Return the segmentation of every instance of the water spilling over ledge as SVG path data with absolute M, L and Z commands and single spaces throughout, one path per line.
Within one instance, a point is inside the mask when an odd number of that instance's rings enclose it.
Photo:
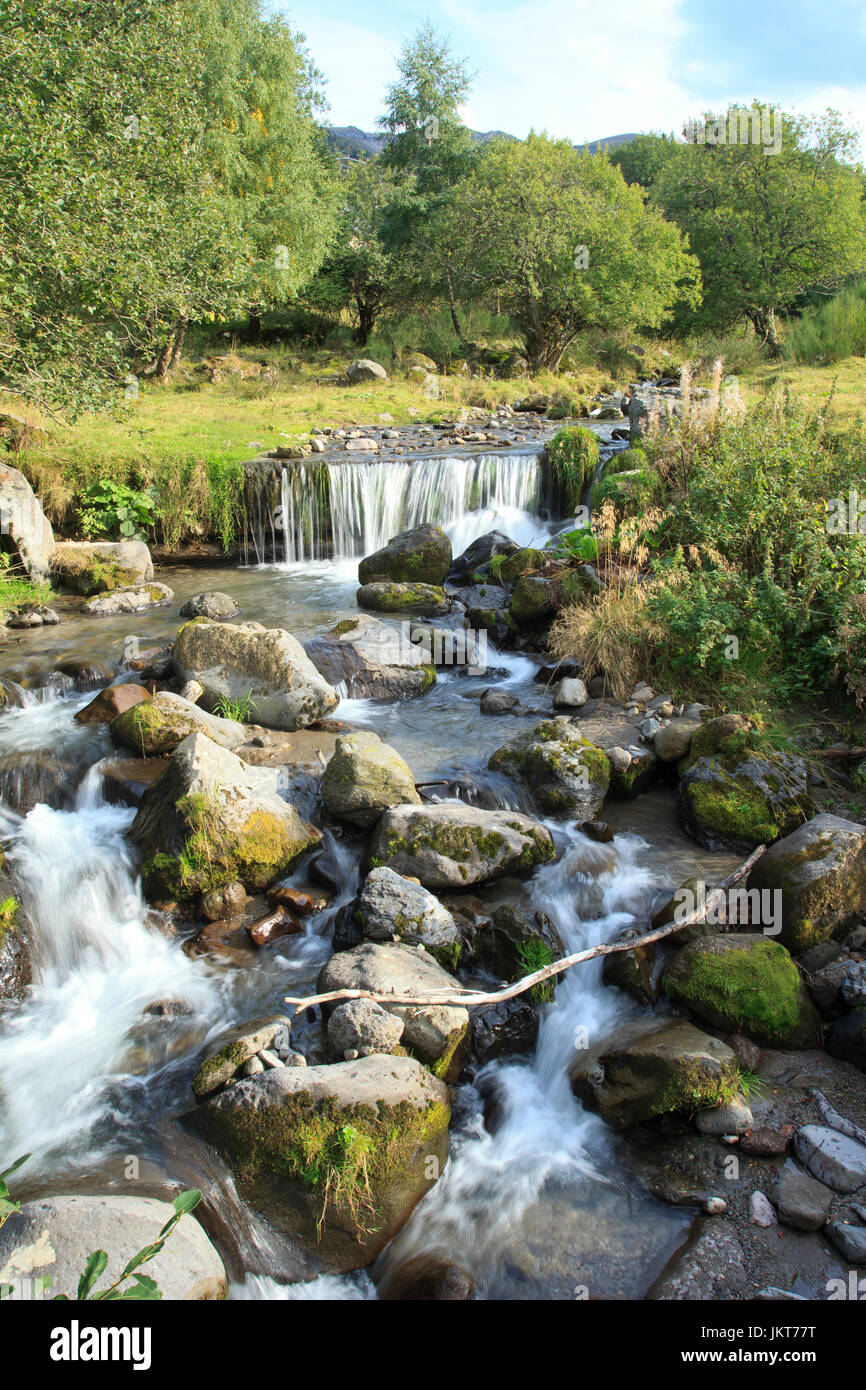
M 381 548 L 393 535 L 427 521 L 440 526 L 450 534 L 456 553 L 490 529 L 503 529 L 525 543 L 532 537 L 515 534 L 520 528 L 538 531 L 536 523 L 552 516 L 543 450 L 531 451 L 349 461 L 297 461 L 255 460 L 246 465 L 245 501 L 247 521 L 243 552 L 244 564 L 357 558 Z

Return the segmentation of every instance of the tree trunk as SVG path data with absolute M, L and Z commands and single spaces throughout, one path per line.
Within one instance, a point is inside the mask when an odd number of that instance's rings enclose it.
M 157 360 L 155 372 L 156 379 L 164 382 L 166 379 L 172 355 L 175 337 L 173 330 L 169 335 L 161 351 Z
M 250 306 L 248 309 L 249 333 L 252 341 L 257 343 L 261 340 L 262 326 L 260 306 Z
M 175 329 L 174 342 L 171 355 L 170 365 L 169 369 L 173 370 L 178 367 L 181 357 L 185 336 L 189 321 L 187 317 L 181 317 L 178 321 Z
M 455 333 L 461 341 L 463 338 L 463 329 L 459 317 L 450 272 L 447 272 L 446 277 L 450 313 Z
M 354 341 L 360 346 L 365 346 L 374 328 L 376 313 L 372 305 L 365 301 L 356 300 L 359 322 L 353 334 Z

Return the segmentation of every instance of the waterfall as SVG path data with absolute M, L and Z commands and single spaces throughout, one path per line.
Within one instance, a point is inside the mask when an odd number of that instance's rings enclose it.
M 256 464 L 247 470 L 247 536 L 244 548 L 244 563 L 264 563 L 267 557 L 292 563 L 328 558 L 339 560 L 358 558 L 378 550 L 397 533 L 426 522 L 441 526 L 449 534 L 456 554 L 484 532 L 501 528 L 525 544 L 536 534 L 541 490 L 541 456 L 540 452 L 346 462 L 298 463 L 277 470 Z

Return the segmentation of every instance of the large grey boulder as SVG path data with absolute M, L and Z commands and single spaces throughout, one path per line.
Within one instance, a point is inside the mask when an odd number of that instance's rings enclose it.
M 57 544 L 51 559 L 51 574 L 56 581 L 86 596 L 150 584 L 154 577 L 154 569 L 149 549 L 144 542 L 127 540 L 118 542 L 80 542 L 64 541 Z
M 180 616 L 185 618 L 204 617 L 213 621 L 230 621 L 239 614 L 240 608 L 231 596 L 221 591 L 204 591 L 186 601 L 179 610 Z
M 237 1082 L 191 1111 L 186 1119 L 223 1155 L 234 1173 L 243 1195 L 255 1200 L 267 1199 L 268 1218 L 305 1248 L 319 1269 L 337 1273 L 368 1266 L 408 1219 L 415 1206 L 437 1179 L 447 1159 L 450 1109 L 447 1087 L 413 1058 L 376 1054 L 332 1065 L 273 1069 Z
M 161 1229 L 175 1213 L 172 1204 L 154 1198 L 114 1194 L 97 1195 L 79 1194 L 54 1196 L 27 1202 L 0 1227 L 0 1283 L 13 1283 L 17 1278 L 50 1278 L 49 1297 L 61 1292 L 74 1301 L 80 1278 L 91 1252 L 103 1249 L 108 1255 L 107 1267 L 95 1286 L 96 1293 L 108 1288 L 135 1254 L 156 1240 Z M 156 1281 L 164 1301 L 218 1300 L 227 1298 L 227 1279 L 222 1260 L 194 1216 L 184 1215 L 159 1253 L 141 1271 Z
M 401 583 L 418 583 L 441 587 L 451 567 L 452 553 L 450 541 L 444 531 L 432 524 L 424 524 L 396 535 L 380 550 L 361 560 L 358 569 L 359 583 L 365 585 L 380 581 L 395 581 Z
M 395 1052 L 400 1043 L 404 1030 L 403 1020 L 388 1012 L 373 1000 L 363 998 L 347 1001 L 336 1008 L 328 1020 L 327 1029 L 328 1044 L 332 1053 L 336 1058 L 350 1060 L 350 1055 L 365 1056 L 379 1053 L 390 1054 Z
M 220 885 L 237 881 L 249 890 L 260 891 L 290 871 L 308 851 L 322 842 L 320 831 L 302 821 L 296 809 L 281 798 L 277 791 L 278 769 L 251 767 L 202 733 L 192 733 L 179 744 L 162 776 L 145 791 L 129 835 L 142 854 L 142 879 L 151 898 L 187 900 Z
M 373 826 L 383 811 L 397 805 L 422 803 L 410 768 L 396 750 L 370 731 L 359 731 L 337 738 L 334 751 L 322 776 L 321 793 L 324 806 L 330 815 L 361 827 Z
M 782 929 L 780 940 L 797 955 L 838 933 L 848 923 L 866 911 L 866 826 L 831 814 L 818 814 L 770 847 L 750 875 L 749 888 L 780 890 L 782 895 Z
M 194 618 L 178 631 L 173 654 L 174 669 L 182 681 L 197 680 L 204 688 L 204 701 L 215 704 L 221 697 L 240 701 L 249 700 L 250 720 L 272 728 L 291 730 L 303 728 L 327 716 L 337 707 L 340 698 L 312 663 L 301 645 L 287 630 L 265 629 L 256 624 L 237 625 Z
M 336 953 L 319 972 L 317 991 L 323 993 L 344 989 L 360 989 L 379 995 L 391 994 L 421 997 L 432 994 L 452 993 L 459 987 L 455 979 L 424 951 L 406 945 L 366 942 L 350 950 Z M 457 1006 L 431 1005 L 398 1005 L 380 1001 L 384 1009 L 404 1022 L 402 1043 L 430 1067 L 432 1072 L 446 1081 L 457 1080 L 468 1043 L 469 1018 L 467 1009 Z
M 421 945 L 445 966 L 456 967 L 461 952 L 461 939 L 453 917 L 432 893 L 389 868 L 384 866 L 373 869 L 368 875 L 355 902 L 349 910 L 349 917 L 360 939 L 385 942 L 397 937 L 409 945 Z
M 343 620 L 330 631 L 306 642 L 306 652 L 321 675 L 334 686 L 339 685 L 349 696 L 359 698 L 396 698 L 423 694 L 436 682 L 436 671 L 423 647 L 408 640 L 404 632 L 368 614 Z
M 465 887 L 531 868 L 555 858 L 552 836 L 546 827 L 530 817 L 514 812 L 476 808 L 455 802 L 444 802 L 419 808 L 401 805 L 385 812 L 379 821 L 370 846 L 369 861 L 372 867 L 386 866 L 405 876 L 418 878 L 424 886 L 432 889 Z
M 527 788 L 542 813 L 553 815 L 571 815 L 583 821 L 596 819 L 610 784 L 611 766 L 607 755 L 583 736 L 574 722 L 566 716 L 542 721 L 526 734 L 496 750 L 489 759 L 489 767 L 507 774 Z
M 54 535 L 41 504 L 24 475 L 18 469 L 0 463 L 0 530 L 8 537 L 21 564 L 31 579 L 44 580 L 48 578 L 50 565 L 55 549 Z
M 820 1229 L 827 1219 L 832 1201 L 832 1192 L 828 1187 L 789 1164 L 781 1172 L 772 1196 L 776 1205 L 780 1222 L 799 1230 L 812 1231 Z
M 357 359 L 348 366 L 346 374 L 351 385 L 366 382 L 385 381 L 389 378 L 386 369 L 372 359 Z

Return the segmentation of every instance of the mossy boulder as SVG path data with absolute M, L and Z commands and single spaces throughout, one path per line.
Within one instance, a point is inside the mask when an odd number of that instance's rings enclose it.
M 56 582 L 80 594 L 88 596 L 150 583 L 155 576 L 149 548 L 141 541 L 105 542 L 66 542 L 57 544 L 50 561 L 51 575 Z
M 21 999 L 31 984 L 32 974 L 28 928 L 22 907 L 13 891 L 11 882 L 4 870 L 0 869 L 0 1013 L 6 1004 Z
M 635 746 L 627 749 L 631 759 L 628 766 L 620 767 L 611 762 L 610 791 L 614 796 L 624 799 L 631 799 L 642 793 L 655 781 L 658 771 L 659 760 L 654 751 L 648 747 Z
M 306 650 L 315 667 L 333 685 L 343 685 L 349 696 L 357 698 L 398 698 L 422 695 L 436 683 L 436 670 L 422 644 L 413 643 L 398 629 L 367 613 L 341 620 L 328 632 L 307 641 Z
M 814 1046 L 820 1034 L 820 1020 L 793 961 L 785 947 L 761 934 L 732 933 L 705 937 L 684 946 L 669 962 L 662 975 L 662 989 L 673 1002 L 686 1008 L 716 1028 L 744 1034 L 762 1045 L 797 1049 Z
M 132 705 L 112 720 L 109 730 L 113 739 L 143 758 L 169 756 L 190 733 L 201 732 L 220 746 L 232 749 L 241 745 L 246 739 L 246 728 L 239 722 L 220 718 L 210 714 L 179 695 L 165 691 Z
M 655 973 L 657 953 L 655 944 L 642 945 L 636 933 L 632 932 L 629 937 L 634 936 L 635 944 L 631 949 L 619 951 L 604 958 L 602 970 L 602 981 L 605 986 L 618 988 L 642 1004 L 653 1004 L 658 997 L 659 991 Z
M 688 758 L 680 765 L 681 776 L 677 789 L 678 811 L 684 830 L 710 851 L 725 850 L 747 853 L 758 845 L 772 843 L 801 825 L 814 809 L 808 790 L 806 765 L 802 759 L 782 752 L 760 750 L 751 722 L 738 715 L 724 715 L 694 730 Z
M 526 574 L 517 579 L 510 599 L 508 611 L 515 624 L 521 629 L 535 629 L 545 624 L 556 614 L 559 604 L 559 589 L 555 578 L 536 574 Z
M 547 562 L 549 558 L 543 550 L 528 547 L 524 547 L 510 554 L 498 569 L 496 577 L 501 584 L 514 585 L 520 576 L 542 568 Z
M 474 945 L 474 958 L 481 966 L 505 981 L 511 982 L 545 967 L 566 954 L 563 943 L 549 917 L 541 911 L 529 912 L 505 903 L 493 911 L 489 925 L 482 928 L 476 935 Z M 560 977 L 556 977 L 533 988 L 534 1002 L 550 1002 Z
M 113 592 L 100 594 L 89 599 L 82 607 L 82 615 L 88 617 L 113 617 L 144 612 L 154 608 L 165 607 L 174 600 L 174 591 L 164 584 L 152 581 L 146 584 L 116 588 Z
M 626 1023 L 594 1050 L 579 1053 L 568 1074 L 575 1093 L 614 1127 L 623 1129 L 675 1111 L 689 1115 L 731 1101 L 739 1089 L 739 1068 L 735 1055 L 726 1044 L 706 1034 L 683 1019 L 650 1019 Z
M 210 1044 L 206 1055 L 200 1063 L 192 1079 L 192 1089 L 196 1099 L 202 1100 L 219 1090 L 235 1077 L 243 1065 L 261 1051 L 272 1048 L 278 1035 L 283 1033 L 288 1040 L 291 1024 L 289 1018 L 284 1016 L 255 1019 L 226 1031 Z
M 449 572 L 452 562 L 451 543 L 444 531 L 433 525 L 425 524 L 404 532 L 390 539 L 386 546 L 361 561 L 358 568 L 358 577 L 361 585 L 382 581 L 441 586 Z
M 188 900 L 213 888 L 237 881 L 249 890 L 260 891 L 295 867 L 309 850 L 321 844 L 321 832 L 302 821 L 296 809 L 277 795 L 277 769 L 251 767 L 201 733 L 192 733 L 175 750 L 163 775 L 145 791 L 129 835 L 142 855 L 142 881 L 150 899 Z
M 228 1161 L 243 1196 L 281 1230 L 302 1244 L 318 1269 L 337 1274 L 369 1265 L 406 1222 L 417 1203 L 435 1182 L 447 1159 L 450 1109 L 447 1087 L 414 1059 L 377 1054 L 351 1061 L 315 1067 L 274 1069 L 236 1083 L 192 1111 L 185 1119 Z
M 354 902 L 347 908 L 343 922 L 338 928 L 341 942 L 352 947 L 364 940 L 385 942 L 397 938 L 409 945 L 420 945 L 445 968 L 455 971 L 461 956 L 462 940 L 452 915 L 427 889 L 386 867 L 372 869 Z M 338 943 L 335 932 L 335 949 Z
M 380 740 L 376 734 L 368 731 L 357 731 L 337 739 L 334 752 L 324 771 L 321 786 L 322 801 L 328 813 L 336 818 L 361 827 L 372 827 L 383 811 L 398 805 L 421 804 L 421 798 L 415 787 L 413 775 L 407 764 L 395 749 Z
M 554 842 L 547 828 L 530 817 L 514 812 L 483 809 L 448 802 L 422 807 L 400 806 L 384 812 L 369 847 L 369 867 L 385 865 L 406 876 L 418 878 L 425 887 L 432 889 L 465 887 L 531 868 L 555 858 Z
M 404 583 L 379 581 L 362 585 L 357 591 L 356 600 L 360 607 L 374 611 L 390 613 L 406 612 L 421 616 L 437 616 L 447 613 L 450 608 L 450 601 L 441 587 L 422 583 Z
M 322 993 L 343 989 L 359 989 L 386 996 L 390 994 L 417 997 L 433 994 L 451 994 L 459 987 L 453 975 L 423 949 L 401 943 L 383 943 L 367 941 L 350 950 L 335 953 L 318 974 L 317 991 Z M 391 1004 L 385 999 L 379 999 L 383 1008 L 404 1021 L 402 1045 L 445 1082 L 456 1081 L 461 1071 L 468 1047 L 469 1025 L 468 1009 L 456 1006 Z
M 285 629 L 265 629 L 256 624 L 234 624 L 194 618 L 179 629 L 175 642 L 172 662 L 181 681 L 197 680 L 204 688 L 204 704 L 214 704 L 222 698 L 248 702 L 250 720 L 268 727 L 292 731 L 306 727 L 335 711 L 340 698 L 312 663 L 299 642 Z
M 829 814 L 819 814 L 773 845 L 756 865 L 749 879 L 749 888 L 782 892 L 782 930 L 779 940 L 796 955 L 840 933 L 857 917 L 866 913 L 866 826 Z
M 506 773 L 527 788 L 541 812 L 553 815 L 570 815 L 586 821 L 595 820 L 610 785 L 611 765 L 605 753 L 582 736 L 577 725 L 569 717 L 562 716 L 540 722 L 527 734 L 495 751 L 489 759 L 488 768 Z

